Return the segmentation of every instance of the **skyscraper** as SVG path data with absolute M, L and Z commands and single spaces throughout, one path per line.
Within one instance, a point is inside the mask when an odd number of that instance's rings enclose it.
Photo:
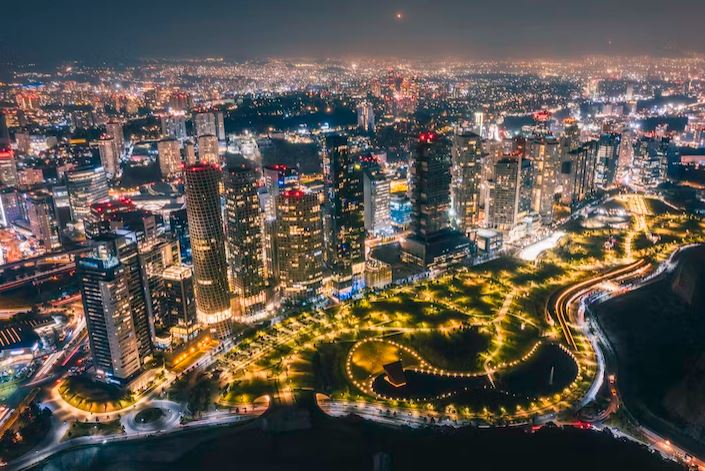
M 14 187 L 17 186 L 18 182 L 17 163 L 13 151 L 9 146 L 5 147 L 0 146 L 0 186 Z
M 219 111 L 215 113 L 216 123 L 216 135 L 219 141 L 224 141 L 226 140 L 224 120 L 224 116 L 223 112 Z
M 277 198 L 277 209 L 278 213 L 277 228 L 277 245 L 279 263 L 280 285 L 284 297 L 296 299 L 311 299 L 321 295 L 323 275 L 323 243 L 321 209 L 318 194 L 300 189 L 292 189 L 281 192 Z
M 56 219 L 56 212 L 53 201 L 53 197 L 49 192 L 42 190 L 38 190 L 27 194 L 25 198 L 25 206 L 31 232 L 38 241 L 41 246 L 47 251 L 52 251 L 60 248 L 60 243 L 58 225 Z
M 161 118 L 162 135 L 166 137 L 173 137 L 181 141 L 185 140 L 187 137 L 185 116 L 182 114 L 171 114 L 163 115 Z
M 631 173 L 631 184 L 636 190 L 647 192 L 654 189 L 665 180 L 668 161 L 667 162 L 668 151 L 672 144 L 668 138 L 657 138 L 643 137 L 634 142 L 634 152 Z
M 544 223 L 551 223 L 553 216 L 553 207 L 555 200 L 555 196 L 558 189 L 558 179 L 562 161 L 561 158 L 561 147 L 556 139 L 551 136 L 536 136 L 527 143 L 527 155 L 532 159 L 532 166 L 534 173 L 532 199 L 532 210 L 539 214 Z
M 194 272 L 194 288 L 198 321 L 212 329 L 217 337 L 227 337 L 231 332 L 231 309 L 227 275 L 225 245 L 219 193 L 219 186 L 221 179 L 221 172 L 218 167 L 203 163 L 185 167 L 186 203 Z
M 506 233 L 510 232 L 517 224 L 518 220 L 520 197 L 520 180 L 521 160 L 521 156 L 507 156 L 496 162 L 494 172 L 494 179 L 491 186 L 489 203 L 488 218 L 488 226 L 499 231 Z
M 83 304 L 91 351 L 97 375 L 107 381 L 124 383 L 135 377 L 141 370 L 145 362 L 152 354 L 152 332 L 146 304 L 147 291 L 137 254 L 137 246 L 132 234 L 125 232 L 118 234 L 106 234 L 93 241 L 92 251 L 89 255 L 79 257 L 76 262 L 78 275 L 80 280 Z
M 616 183 L 617 175 L 618 162 L 621 149 L 621 135 L 617 133 L 612 133 L 608 134 L 603 134 L 598 141 L 597 160 L 595 170 L 595 186 L 602 188 L 606 188 Z
M 198 155 L 200 163 L 213 164 L 220 165 L 219 146 L 216 136 L 212 134 L 203 134 L 198 137 Z
M 410 180 L 409 190 L 412 209 L 410 229 L 411 234 L 402 241 L 403 256 L 408 261 L 428 269 L 443 269 L 449 265 L 460 261 L 468 255 L 469 241 L 460 233 L 449 228 L 450 192 L 451 175 L 450 170 L 450 151 L 447 141 L 432 131 L 420 134 L 409 168 Z
M 72 171 L 67 174 L 67 187 L 71 210 L 71 217 L 75 222 L 83 221 L 90 213 L 91 204 L 105 202 L 109 200 L 107 178 L 103 167 L 82 167 Z
M 193 274 L 191 268 L 183 265 L 175 265 L 165 269 L 161 275 L 164 288 L 164 323 L 166 327 L 181 326 L 193 326 L 196 322 L 196 306 L 194 296 Z
M 109 135 L 104 135 L 99 138 L 98 145 L 101 163 L 108 177 L 113 178 L 117 177 L 120 167 L 118 146 L 115 138 Z
M 181 151 L 181 147 L 179 141 L 174 138 L 164 138 L 158 142 L 157 146 L 158 150 L 158 155 L 160 170 L 163 178 L 167 179 L 175 176 L 179 174 L 182 166 Z
M 355 162 L 348 146 L 347 137 L 336 135 L 326 137 L 326 149 L 329 165 L 327 180 L 327 204 L 329 227 L 326 232 L 328 237 L 327 241 L 328 263 L 332 271 L 333 293 L 339 298 L 347 298 L 364 285 L 364 245 L 365 241 L 363 181 L 361 164 Z
M 10 148 L 11 142 L 6 116 L 4 112 L 0 111 L 0 148 Z
M 208 112 L 203 112 L 201 113 L 196 113 L 194 116 L 194 127 L 196 138 L 204 135 L 211 135 L 215 136 L 217 132 L 216 117 L 214 113 Z
M 374 167 L 365 169 L 363 182 L 364 204 L 364 220 L 365 228 L 369 233 L 377 235 L 388 235 L 392 232 L 390 205 L 390 181 L 378 167 Z
M 357 124 L 359 128 L 366 132 L 375 132 L 375 116 L 373 107 L 371 103 L 367 102 L 363 102 L 358 105 L 356 110 L 357 112 Z
M 125 143 L 123 127 L 121 123 L 115 121 L 111 121 L 106 124 L 106 133 L 113 138 L 115 142 L 115 146 L 118 153 L 118 158 L 123 153 Z
M 451 186 L 451 206 L 454 225 L 457 229 L 466 234 L 477 228 L 480 220 L 480 199 L 482 179 L 483 162 L 484 158 L 481 139 L 476 133 L 461 131 L 453 135 L 451 152 L 452 160 L 451 173 L 452 177 Z
M 234 290 L 239 302 L 240 314 L 245 316 L 263 311 L 266 305 L 262 235 L 262 221 L 258 196 L 257 173 L 255 169 L 245 166 L 229 168 L 225 174 L 224 183 L 226 203 L 225 212 L 228 256 Z
M 276 280 L 279 276 L 278 269 L 276 244 L 277 238 L 276 232 L 277 216 L 276 204 L 278 195 L 284 190 L 298 188 L 299 184 L 299 176 L 297 170 L 284 165 L 277 164 L 263 167 L 264 187 L 260 194 L 260 204 L 263 211 L 264 221 L 263 225 L 264 229 L 264 249 L 265 271 L 266 277 Z

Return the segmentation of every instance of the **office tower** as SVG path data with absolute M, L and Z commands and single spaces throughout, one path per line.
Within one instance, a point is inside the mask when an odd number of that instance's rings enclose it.
M 226 139 L 224 121 L 224 116 L 223 112 L 215 112 L 216 124 L 216 135 L 219 141 L 225 141 Z
M 170 114 L 161 116 L 162 135 L 166 137 L 173 137 L 181 141 L 185 140 L 187 138 L 186 123 L 186 117 L 182 114 Z
M 169 293 L 164 289 L 163 272 L 170 267 L 181 265 L 181 258 L 178 240 L 174 237 L 167 235 L 149 237 L 138 243 L 139 260 L 144 272 L 149 295 L 147 301 L 149 316 L 156 323 L 163 326 L 165 322 L 165 307 Z
M 608 134 L 603 134 L 598 141 L 597 160 L 595 170 L 595 186 L 602 188 L 606 188 L 615 184 L 616 182 L 618 162 L 621 148 L 621 135 L 617 133 L 612 133 Z
M 480 200 L 484 154 L 480 136 L 471 132 L 461 131 L 453 135 L 451 153 L 452 160 L 451 175 L 451 208 L 454 226 L 465 235 L 478 227 L 480 220 Z
M 32 233 L 42 247 L 47 251 L 52 251 L 60 248 L 60 243 L 58 226 L 56 220 L 56 212 L 52 195 L 43 189 L 35 192 L 28 193 L 25 198 L 25 207 L 30 229 Z
M 583 144 L 569 153 L 568 160 L 564 161 L 561 167 L 561 175 L 563 182 L 563 190 L 564 202 L 574 207 L 578 205 L 594 194 L 595 186 L 595 168 L 597 160 L 597 154 L 598 146 L 597 141 L 590 141 Z
M 212 134 L 206 134 L 198 136 L 198 155 L 200 163 L 220 165 L 219 146 L 216 136 Z
M 253 168 L 241 166 L 230 168 L 225 172 L 224 183 L 226 204 L 225 209 L 227 248 L 233 288 L 239 303 L 240 315 L 247 316 L 261 312 L 266 308 L 266 301 L 262 236 L 262 221 L 259 203 L 257 171 Z
M 194 143 L 189 140 L 184 142 L 184 161 L 186 165 L 193 165 L 197 163 L 195 147 Z
M 264 232 L 263 236 L 265 272 L 266 278 L 278 279 L 278 271 L 276 241 L 276 225 L 277 215 L 276 206 L 277 196 L 284 190 L 298 188 L 299 184 L 299 176 L 296 170 L 285 165 L 277 164 L 263 167 L 264 186 L 259 195 L 264 218 L 263 224 Z
M 182 166 L 181 151 L 180 142 L 174 138 L 164 138 L 157 143 L 159 163 L 161 174 L 164 179 L 168 179 L 180 174 Z
M 363 102 L 358 105 L 356 110 L 357 112 L 357 124 L 359 128 L 366 132 L 375 132 L 375 116 L 373 107 L 371 103 L 367 102 Z
M 388 235 L 392 233 L 392 226 L 390 208 L 390 181 L 378 167 L 365 169 L 363 183 L 364 205 L 364 222 L 365 228 L 369 233 L 377 235 Z
M 638 191 L 648 192 L 654 189 L 665 180 L 667 167 L 667 158 L 668 150 L 672 145 L 669 139 L 642 137 L 635 142 L 634 147 L 633 161 L 631 171 L 631 185 Z
M 501 232 L 508 233 L 516 226 L 518 221 L 519 207 L 521 156 L 514 157 L 504 157 L 497 162 L 494 167 L 494 180 L 491 186 L 488 213 L 488 226 Z
M 0 111 L 0 148 L 9 148 L 11 144 L 11 140 L 8 127 L 7 120 L 6 116 L 4 112 Z
M 333 294 L 339 298 L 347 298 L 362 288 L 364 269 L 364 246 L 365 240 L 362 166 L 354 160 L 348 145 L 347 137 L 336 135 L 326 137 L 326 149 L 329 165 L 327 177 L 327 207 L 329 228 L 326 232 L 327 238 L 327 260 L 332 272 Z
M 146 361 L 152 354 L 152 330 L 147 309 L 147 289 L 138 258 L 137 245 L 132 234 L 125 232 L 105 234 L 92 242 L 92 251 L 87 255 L 78 257 L 76 262 L 78 277 L 80 281 L 86 323 L 94 366 L 99 377 L 110 382 L 125 383 L 139 374 Z
M 191 326 L 195 324 L 197 320 L 196 313 L 196 305 L 194 296 L 193 273 L 190 267 L 183 265 L 174 265 L 165 269 L 161 275 L 163 283 L 164 294 L 163 317 L 165 327 L 182 326 Z
M 551 136 L 537 136 L 527 142 L 527 154 L 532 161 L 532 166 L 534 173 L 534 177 L 532 197 L 532 211 L 538 213 L 544 223 L 551 223 L 553 216 L 553 207 L 558 187 L 558 182 L 561 163 L 561 147 L 556 139 Z
M 0 186 L 13 187 L 17 186 L 18 182 L 17 163 L 13 152 L 10 147 L 0 147 Z
M 217 337 L 224 338 L 231 334 L 231 307 L 228 287 L 225 242 L 221 213 L 219 190 L 221 172 L 218 167 L 202 163 L 186 167 L 184 172 L 186 193 L 185 192 L 191 250 L 194 272 L 196 308 L 198 320 L 213 332 Z
M 125 143 L 123 127 L 121 123 L 113 121 L 109 121 L 111 122 L 106 123 L 106 133 L 114 139 L 116 148 L 118 153 L 118 157 L 121 156 L 124 149 Z
M 282 293 L 286 298 L 307 300 L 321 295 L 323 275 L 323 242 L 321 208 L 318 194 L 300 189 L 282 191 L 277 197 L 277 246 L 279 266 L 280 286 Z
M 217 131 L 216 118 L 214 113 L 208 112 L 204 112 L 202 113 L 198 113 L 194 115 L 194 126 L 195 136 L 198 137 L 205 135 L 211 135 L 216 136 Z
M 107 202 L 109 198 L 107 178 L 103 167 L 89 167 L 83 167 L 67 173 L 67 190 L 68 190 L 72 219 L 76 222 L 83 221 L 90 213 L 90 208 L 92 204 L 97 203 Z
M 478 111 L 480 112 L 475 112 L 473 116 L 474 120 L 474 131 L 477 135 L 482 136 L 483 131 L 484 127 L 484 112 Z
M 101 164 L 105 170 L 106 173 L 109 178 L 114 178 L 118 176 L 120 166 L 119 157 L 120 153 L 117 146 L 116 140 L 112 136 L 106 135 L 102 135 L 98 142 L 99 151 Z
M 16 189 L 9 187 L 0 188 L 0 226 L 8 227 L 18 220 L 22 218 L 22 214 Z
M 450 171 L 451 158 L 448 142 L 432 131 L 420 134 L 409 168 L 410 186 L 409 191 L 412 210 L 410 228 L 411 234 L 402 241 L 403 256 L 405 260 L 428 269 L 441 270 L 452 264 L 462 261 L 467 255 L 469 250 L 469 242 L 465 236 L 449 227 L 450 191 L 451 176 Z

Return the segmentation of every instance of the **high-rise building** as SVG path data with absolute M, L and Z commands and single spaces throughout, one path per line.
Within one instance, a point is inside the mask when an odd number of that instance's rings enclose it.
M 5 112 L 0 111 L 0 148 L 9 148 L 11 144 L 11 140 L 10 136 L 6 117 Z
M 0 187 L 0 226 L 5 227 L 9 226 L 22 217 L 19 201 L 16 189 L 9 187 Z
M 581 203 L 594 194 L 595 188 L 595 167 L 597 160 L 597 141 L 590 141 L 584 143 L 569 153 L 569 160 L 563 162 L 561 170 L 561 174 L 568 177 L 563 186 L 563 190 L 564 194 L 568 195 L 568 203 L 574 206 Z
M 92 204 L 97 203 L 107 202 L 109 198 L 107 178 L 103 167 L 82 167 L 67 173 L 67 190 L 68 190 L 72 219 L 76 222 L 83 221 L 90 213 L 90 208 Z
M 277 238 L 276 233 L 276 224 L 277 218 L 276 203 L 279 193 L 288 189 L 298 188 L 299 184 L 299 176 L 297 170 L 284 165 L 277 164 L 263 167 L 264 186 L 260 194 L 260 205 L 262 209 L 264 218 L 263 224 L 264 232 L 264 248 L 265 276 L 274 280 L 278 278 L 278 268 L 276 242 Z
M 469 251 L 469 240 L 459 232 L 451 229 L 449 225 L 451 166 L 450 150 L 447 141 L 432 131 L 420 134 L 409 168 L 410 184 L 409 191 L 412 209 L 410 229 L 411 234 L 402 241 L 403 257 L 408 261 L 428 269 L 441 270 L 466 258 Z
M 196 113 L 194 116 L 194 124 L 195 136 L 198 137 L 205 135 L 211 135 L 216 136 L 217 132 L 216 117 L 214 113 L 208 112 L 204 112 L 202 113 Z
M 323 247 L 322 220 L 320 202 L 318 194 L 300 189 L 290 189 L 280 193 L 277 198 L 277 244 L 280 281 L 279 285 L 285 298 L 297 299 L 310 299 L 321 296 L 323 276 Z
M 186 165 L 193 165 L 197 163 L 196 153 L 195 148 L 195 144 L 189 140 L 184 141 L 184 160 Z
M 119 152 L 116 139 L 108 135 L 102 135 L 98 142 L 99 151 L 101 164 L 105 170 L 106 173 L 109 178 L 113 178 L 117 177 L 120 169 Z
M 13 151 L 9 146 L 5 147 L 0 147 L 0 186 L 14 187 L 17 186 L 18 182 L 17 163 Z
M 365 229 L 370 233 L 376 235 L 389 235 L 392 231 L 392 225 L 390 207 L 390 181 L 378 167 L 364 169 L 364 176 L 363 184 L 364 202 L 364 219 Z
M 173 137 L 181 141 L 185 140 L 187 138 L 186 123 L 186 117 L 182 114 L 168 114 L 162 116 L 161 119 L 162 135 L 166 137 Z
M 158 155 L 160 170 L 163 178 L 167 179 L 178 175 L 181 171 L 182 166 L 181 151 L 181 146 L 179 141 L 174 138 L 164 138 L 158 142 L 157 146 L 158 150 Z
M 111 121 L 106 124 L 106 133 L 114 139 L 116 148 L 118 153 L 118 157 L 121 156 L 124 149 L 125 143 L 123 127 L 121 123 L 115 121 Z
M 520 199 L 520 192 L 521 156 L 508 156 L 501 159 L 495 163 L 494 174 L 494 179 L 491 186 L 489 202 L 488 219 L 488 226 L 499 231 L 506 233 L 510 232 L 518 224 L 518 219 Z
M 56 219 L 56 211 L 51 193 L 43 190 L 28 193 L 25 198 L 25 207 L 30 229 L 32 233 L 42 247 L 47 251 L 52 251 L 60 248 L 60 243 L 58 225 Z
M 363 102 L 358 105 L 356 110 L 357 112 L 357 124 L 359 128 L 366 132 L 375 132 L 375 118 L 374 109 L 371 103 L 367 102 Z
M 595 186 L 602 188 L 606 188 L 615 184 L 617 180 L 617 170 L 619 157 L 621 149 L 621 135 L 617 133 L 611 133 L 609 134 L 603 134 L 598 141 L 597 160 L 595 170 Z
M 166 327 L 181 326 L 191 326 L 195 324 L 197 320 L 196 313 L 196 305 L 194 296 L 193 273 L 190 267 L 183 265 L 175 265 L 165 269 L 161 275 L 164 288 L 164 323 Z
M 363 179 L 361 165 L 355 161 L 348 145 L 347 137 L 336 135 L 326 137 L 326 150 L 328 163 L 327 180 L 327 219 L 330 227 L 326 229 L 327 241 L 327 259 L 332 272 L 333 294 L 339 298 L 347 298 L 364 286 L 364 249 L 365 241 Z
M 219 111 L 215 113 L 216 123 L 216 131 L 215 133 L 219 141 L 224 141 L 226 140 L 224 120 L 224 116 L 223 112 Z
M 532 211 L 538 213 L 544 223 L 551 223 L 553 216 L 553 208 L 559 185 L 559 174 L 562 162 L 561 155 L 561 145 L 553 136 L 537 136 L 527 142 L 526 152 L 532 162 L 532 168 L 534 173 L 532 197 Z
M 462 131 L 455 134 L 452 139 L 452 146 L 451 150 L 452 162 L 451 173 L 452 177 L 451 186 L 451 208 L 454 226 L 463 233 L 468 234 L 479 226 L 480 219 L 480 200 L 482 180 L 483 162 L 484 158 L 481 137 L 473 132 Z
M 185 191 L 191 249 L 194 271 L 194 288 L 198 321 L 222 338 L 230 335 L 232 317 L 227 275 L 227 266 L 224 235 L 220 204 L 219 187 L 221 180 L 221 172 L 218 167 L 203 163 L 187 166 L 184 171 L 186 193 Z
M 262 221 L 258 195 L 258 182 L 257 173 L 254 168 L 241 166 L 229 168 L 225 173 L 224 182 L 226 204 L 225 211 L 228 256 L 234 290 L 239 302 L 239 314 L 246 316 L 264 311 L 266 304 L 263 248 L 262 241 Z
M 97 375 L 107 381 L 125 383 L 139 374 L 145 362 L 152 354 L 152 330 L 147 308 L 147 288 L 139 262 L 136 242 L 130 233 L 123 232 L 118 234 L 105 234 L 92 242 L 93 246 L 89 255 L 79 257 L 76 262 L 77 270 L 81 286 L 83 304 L 91 351 Z
M 213 134 L 203 134 L 198 137 L 198 152 L 199 162 L 202 163 L 220 165 L 219 146 L 217 137 Z
M 630 183 L 636 190 L 647 192 L 654 189 L 665 180 L 668 162 L 668 152 L 672 144 L 668 138 L 657 138 L 643 137 L 634 142 L 634 151 Z

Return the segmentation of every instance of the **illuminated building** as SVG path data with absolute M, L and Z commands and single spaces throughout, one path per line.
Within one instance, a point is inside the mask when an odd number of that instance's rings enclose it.
M 375 132 L 375 116 L 373 107 L 371 103 L 367 102 L 363 102 L 358 105 L 356 109 L 357 113 L 357 124 L 359 128 L 366 132 Z
M 603 134 L 598 141 L 597 158 L 595 170 L 595 186 L 602 188 L 606 188 L 615 184 L 617 180 L 617 174 L 618 162 L 621 149 L 621 135 L 616 133 L 610 134 Z
M 514 229 L 518 222 L 519 207 L 521 156 L 514 157 L 505 157 L 496 162 L 494 170 L 494 179 L 491 186 L 490 193 L 488 216 L 488 226 L 504 233 L 508 233 Z
M 226 204 L 225 209 L 227 244 L 229 262 L 235 295 L 238 299 L 241 315 L 247 316 L 264 310 L 266 302 L 264 271 L 264 262 L 262 250 L 262 223 L 258 195 L 258 186 L 257 173 L 254 168 L 244 167 L 232 167 L 225 172 L 224 183 Z
M 45 191 L 42 190 L 34 192 L 28 193 L 25 198 L 25 206 L 30 229 L 32 233 L 42 247 L 47 251 L 52 251 L 60 248 L 60 243 L 58 226 L 56 220 L 56 212 L 52 195 Z
M 5 148 L 9 148 L 11 144 L 11 140 L 8 127 L 6 115 L 3 111 L 0 111 L 0 149 Z
M 115 121 L 111 121 L 106 124 L 106 130 L 107 134 L 113 138 L 115 142 L 115 146 L 119 157 L 122 154 L 125 144 L 123 127 L 121 123 Z
M 365 286 L 372 289 L 383 289 L 389 287 L 393 281 L 391 265 L 371 257 L 366 263 L 365 272 Z
M 194 143 L 189 140 L 184 142 L 184 160 L 186 165 L 192 165 L 198 162 L 197 161 L 195 147 Z
M 0 226 L 7 227 L 13 224 L 14 222 L 22 217 L 21 211 L 17 194 L 17 192 L 14 188 L 8 187 L 0 188 Z
M 553 206 L 558 187 L 559 174 L 561 166 L 561 147 L 556 139 L 551 136 L 537 136 L 527 142 L 526 152 L 532 163 L 533 172 L 532 211 L 538 213 L 544 223 L 551 223 L 553 216 Z
M 307 300 L 321 295 L 323 278 L 323 242 L 321 208 L 319 194 L 299 189 L 282 191 L 277 197 L 277 209 L 278 213 L 277 228 L 277 245 L 280 281 L 279 285 L 283 295 L 287 298 Z
M 108 177 L 113 178 L 117 177 L 120 169 L 119 152 L 116 141 L 116 139 L 111 136 L 105 135 L 98 140 L 98 145 L 101 163 Z
M 184 326 L 193 326 L 196 322 L 196 305 L 194 296 L 193 273 L 190 267 L 182 265 L 175 265 L 167 268 L 161 274 L 164 290 L 163 319 L 165 327 Z
M 295 169 L 279 164 L 263 167 L 264 187 L 264 191 L 260 193 L 260 204 L 264 213 L 264 241 L 265 275 L 276 280 L 278 277 L 278 271 L 276 241 L 277 240 L 276 231 L 277 212 L 276 207 L 277 196 L 283 191 L 299 187 L 299 174 Z
M 669 149 L 673 146 L 669 139 L 661 138 L 642 137 L 635 142 L 632 166 L 631 171 L 631 184 L 636 190 L 647 192 L 654 189 L 665 180 L 668 161 L 667 162 Z
M 595 188 L 595 167 L 597 160 L 597 152 L 598 148 L 597 141 L 590 141 L 581 145 L 576 149 L 569 152 L 568 159 L 564 161 L 561 167 L 561 177 L 563 181 L 563 194 L 565 202 L 573 206 L 577 205 L 593 195 Z
M 202 113 L 196 113 L 193 118 L 194 124 L 195 136 L 198 137 L 205 135 L 211 135 L 216 136 L 217 132 L 216 117 L 214 113 L 208 112 L 204 112 Z
M 193 99 L 190 93 L 185 92 L 181 91 L 175 91 L 170 94 L 168 98 L 168 103 L 170 110 L 175 111 L 179 111 L 183 112 L 187 111 L 192 107 L 193 103 Z
M 327 230 L 327 260 L 332 272 L 333 294 L 339 298 L 347 298 L 361 288 L 363 283 L 365 230 L 364 219 L 363 173 L 361 165 L 353 159 L 346 136 L 332 135 L 326 138 L 326 151 L 329 164 L 327 175 L 327 206 L 329 226 Z
M 225 141 L 226 139 L 225 131 L 224 118 L 223 112 L 215 112 L 216 124 L 216 128 L 215 133 L 219 141 Z
M 220 165 L 219 148 L 217 137 L 212 134 L 206 134 L 198 136 L 198 152 L 199 162 L 202 163 Z
M 78 277 L 80 281 L 82 297 L 90 347 L 97 376 L 105 381 L 125 383 L 139 374 L 146 361 L 152 354 L 152 332 L 147 307 L 148 288 L 144 282 L 144 276 L 139 261 L 136 241 L 131 233 L 124 232 L 103 235 L 92 242 L 92 249 L 89 255 L 78 257 L 76 262 Z
M 163 115 L 161 118 L 162 135 L 165 137 L 172 137 L 182 141 L 187 138 L 186 123 L 186 117 L 182 114 L 170 114 L 168 115 Z
M 18 182 L 17 167 L 15 156 L 11 148 L 7 147 L 0 147 L 0 186 L 5 186 L 12 187 L 17 186 Z
M 108 201 L 108 186 L 106 174 L 103 167 L 89 167 L 80 168 L 67 173 L 67 188 L 69 197 L 72 219 L 77 222 L 82 221 L 90 214 L 90 208 L 92 204 L 104 202 Z
M 369 233 L 379 235 L 391 234 L 392 230 L 392 226 L 390 210 L 390 181 L 378 167 L 365 169 L 363 182 L 364 204 L 364 220 L 365 228 Z
M 450 193 L 451 176 L 450 171 L 451 158 L 448 143 L 434 132 L 420 134 L 409 169 L 410 179 L 410 195 L 412 211 L 410 228 L 411 234 L 402 241 L 403 258 L 407 261 L 432 270 L 442 270 L 450 265 L 460 262 L 468 256 L 470 243 L 465 236 L 449 227 Z
M 166 179 L 171 178 L 177 175 L 181 172 L 182 164 L 180 142 L 174 138 L 166 138 L 161 140 L 157 143 L 159 164 L 162 177 Z
M 471 132 L 461 131 L 453 135 L 451 151 L 452 164 L 451 171 L 451 207 L 454 226 L 463 233 L 468 234 L 477 227 L 480 221 L 480 198 L 482 179 L 483 162 L 484 158 L 480 136 Z
M 221 172 L 216 166 L 201 163 L 185 167 L 184 173 L 186 192 L 185 192 L 191 250 L 194 270 L 194 288 L 198 321 L 214 332 L 217 337 L 223 338 L 231 334 L 231 309 L 228 285 L 225 246 L 219 191 Z

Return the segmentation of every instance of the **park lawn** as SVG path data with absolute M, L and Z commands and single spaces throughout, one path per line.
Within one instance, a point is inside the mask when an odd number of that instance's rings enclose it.
M 62 438 L 62 441 L 87 436 L 104 436 L 124 434 L 124 430 L 119 420 L 114 420 L 109 422 L 102 422 L 98 423 L 94 422 L 74 422 L 70 427 Z
M 232 406 L 242 404 L 248 404 L 254 402 L 254 400 L 262 396 L 274 394 L 275 390 L 275 383 L 265 375 L 248 376 L 248 377 L 234 381 L 228 385 L 227 390 L 217 401 L 220 405 Z
M 439 331 L 426 332 L 406 333 L 399 339 L 403 344 L 408 345 L 415 350 L 427 361 L 435 367 L 453 371 L 474 372 L 481 370 L 482 366 L 481 354 L 489 349 L 491 337 L 476 327 L 464 327 L 443 332 Z M 409 366 L 404 362 L 405 367 Z

